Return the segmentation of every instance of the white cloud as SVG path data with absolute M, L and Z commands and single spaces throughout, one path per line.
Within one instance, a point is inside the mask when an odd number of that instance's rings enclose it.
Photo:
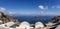
M 16 12 L 10 11 L 2 7 L 0 7 L 0 12 L 2 12 L 8 15 L 16 14 Z
M 7 15 L 13 15 L 18 13 L 10 11 L 9 11 L 5 12 L 9 14 Z
M 40 11 L 40 13 L 44 13 L 44 11 Z
M 60 8 L 60 6 L 58 5 L 54 6 L 51 7 L 53 8 Z
M 2 7 L 0 7 L 0 12 L 4 12 L 6 9 Z
M 60 15 L 59 13 L 55 12 L 50 12 L 40 11 L 39 15 L 56 15 Z M 57 13 L 58 14 L 56 14 L 56 13 Z
M 38 7 L 43 10 L 46 9 L 48 9 L 48 7 L 41 5 L 38 6 Z
M 12 14 L 14 13 L 10 11 L 10 12 L 7 13 Z

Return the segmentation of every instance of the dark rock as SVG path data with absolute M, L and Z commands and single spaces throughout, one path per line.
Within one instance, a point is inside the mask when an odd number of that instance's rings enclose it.
M 60 20 L 60 16 L 55 16 L 52 20 L 51 22 L 54 23 L 58 23 Z

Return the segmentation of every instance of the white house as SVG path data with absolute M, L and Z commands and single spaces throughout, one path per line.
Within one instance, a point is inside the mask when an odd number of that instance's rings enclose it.
M 18 28 L 21 29 L 30 29 L 30 24 L 27 22 L 25 21 L 21 23 Z
M 35 29 L 44 29 L 44 24 L 41 22 L 36 22 L 35 27 Z

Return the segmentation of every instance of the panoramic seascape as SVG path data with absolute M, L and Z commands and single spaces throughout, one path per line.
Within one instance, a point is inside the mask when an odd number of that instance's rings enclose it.
M 60 0 L 0 0 L 0 29 L 60 29 Z
M 21 22 L 26 21 L 30 23 L 31 24 L 35 24 L 36 22 L 40 22 L 47 23 L 51 21 L 53 21 L 51 20 L 55 17 L 53 16 L 11 16 L 16 19 L 17 19 Z

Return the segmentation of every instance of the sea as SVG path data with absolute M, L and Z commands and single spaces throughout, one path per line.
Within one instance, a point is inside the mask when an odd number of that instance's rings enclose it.
M 53 16 L 12 16 L 13 18 L 18 20 L 20 22 L 26 21 L 30 23 L 31 24 L 35 24 L 37 22 L 47 23 L 53 20 L 51 19 L 55 17 Z

